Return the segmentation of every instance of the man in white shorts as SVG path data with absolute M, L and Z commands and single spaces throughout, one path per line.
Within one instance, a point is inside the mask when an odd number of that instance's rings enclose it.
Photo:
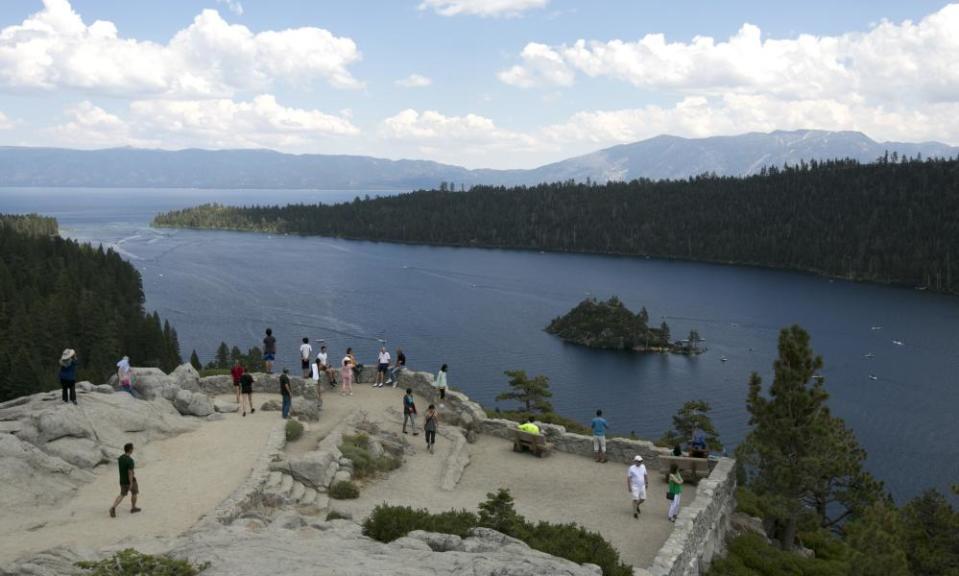
M 641 455 L 636 455 L 632 464 L 629 468 L 627 474 L 627 491 L 631 494 L 634 510 L 633 514 L 634 518 L 638 518 L 640 512 L 640 505 L 646 500 L 646 493 L 648 486 L 648 474 Z

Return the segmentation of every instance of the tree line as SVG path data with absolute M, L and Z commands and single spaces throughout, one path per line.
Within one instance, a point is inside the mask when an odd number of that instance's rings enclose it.
M 528 187 L 475 186 L 466 192 L 431 190 L 330 205 L 235 207 L 210 204 L 158 215 L 153 222 L 158 226 L 242 230 L 396 242 L 646 256 L 802 270 L 849 279 L 898 284 L 956 293 L 959 282 L 952 274 L 952 248 L 959 245 L 959 159 L 904 159 L 886 157 L 868 165 L 852 160 L 815 161 L 792 166 L 766 168 L 758 175 L 746 177 L 703 176 L 673 181 L 637 180 L 596 185 L 569 181 Z
M 168 371 L 181 363 L 176 331 L 156 313 L 148 314 L 144 309 L 144 296 L 139 273 L 115 252 L 58 237 L 56 219 L 40 217 L 0 215 L 0 327 L 0 401 L 58 387 L 58 361 L 63 350 L 70 347 L 78 352 L 78 379 L 104 383 L 115 370 L 116 362 L 126 354 L 137 366 L 155 366 Z

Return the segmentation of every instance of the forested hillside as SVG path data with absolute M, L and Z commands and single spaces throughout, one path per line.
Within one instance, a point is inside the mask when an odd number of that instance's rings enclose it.
M 102 383 L 114 372 L 116 361 L 128 354 L 135 365 L 160 367 L 167 371 L 180 363 L 176 331 L 156 314 L 146 314 L 139 272 L 113 252 L 59 238 L 55 219 L 41 217 L 0 215 L 0 369 L 0 401 L 26 394 L 58 387 L 58 361 L 64 348 L 76 349 L 79 360 L 79 379 Z
M 852 160 L 804 163 L 793 167 L 765 169 L 761 174 L 743 178 L 708 176 L 672 181 L 637 180 L 596 185 L 568 182 L 526 187 L 475 187 L 467 193 L 433 190 L 335 205 L 236 208 L 208 205 L 156 216 L 155 225 L 261 231 L 400 242 L 634 255 L 754 265 L 801 270 L 854 279 L 925 287 L 955 293 L 959 284 L 953 277 L 952 261 L 959 246 L 959 160 L 900 160 L 894 155 L 868 165 Z

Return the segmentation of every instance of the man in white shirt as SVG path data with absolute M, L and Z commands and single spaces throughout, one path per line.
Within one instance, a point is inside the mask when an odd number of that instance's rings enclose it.
M 631 494 L 634 510 L 633 514 L 634 518 L 638 518 L 640 512 L 640 505 L 646 500 L 646 493 L 648 486 L 648 477 L 647 470 L 643 462 L 642 456 L 636 455 L 632 464 L 629 468 L 627 474 L 627 491 Z
M 376 382 L 374 383 L 374 387 L 383 387 L 385 382 L 386 374 L 391 362 L 391 357 L 385 346 L 381 346 L 378 356 L 378 365 L 376 378 Z
M 318 365 L 318 369 L 322 372 L 325 372 L 328 378 L 328 382 L 331 388 L 335 388 L 337 384 L 335 376 L 335 372 L 329 362 L 327 350 L 325 345 L 321 345 L 320 350 L 317 354 L 316 361 Z
M 310 363 L 312 355 L 312 348 L 309 343 L 309 339 L 307 337 L 303 337 L 300 348 L 301 366 L 303 378 L 309 378 L 311 375 L 311 370 Z

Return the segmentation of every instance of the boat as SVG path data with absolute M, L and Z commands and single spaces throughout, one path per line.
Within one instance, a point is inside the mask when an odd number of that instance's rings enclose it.
M 877 331 L 882 329 L 882 326 L 872 326 L 870 330 Z
M 879 378 L 875 375 L 870 374 L 868 377 L 870 380 L 877 381 L 878 379 Z
M 902 341 L 898 340 L 892 340 L 893 345 L 902 346 L 905 344 Z
M 864 356 L 865 358 L 870 359 L 874 358 L 876 356 L 872 353 L 866 353 Z
M 720 359 L 721 362 L 727 362 L 727 358 L 724 356 L 723 355 Z

